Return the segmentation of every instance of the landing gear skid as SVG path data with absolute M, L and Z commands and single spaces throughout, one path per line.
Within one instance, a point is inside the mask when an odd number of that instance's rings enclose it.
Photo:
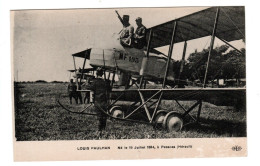
M 90 113 L 84 112 L 90 107 L 94 105 L 92 104 L 90 104 L 85 108 L 79 111 L 73 111 L 65 106 L 58 100 L 57 99 L 57 103 L 65 110 L 71 113 L 80 114 L 90 115 L 95 116 L 100 116 L 97 114 Z

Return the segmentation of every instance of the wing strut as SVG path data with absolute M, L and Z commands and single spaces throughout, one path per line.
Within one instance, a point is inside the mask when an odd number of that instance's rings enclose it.
M 172 31 L 172 34 L 171 43 L 169 47 L 168 57 L 166 66 L 164 78 L 163 82 L 162 87 L 165 88 L 167 75 L 168 75 L 169 66 L 172 54 L 173 47 L 176 33 L 177 25 L 177 21 L 175 21 L 174 24 Z M 162 91 L 158 100 L 155 107 L 153 114 L 151 118 L 151 122 L 153 120 L 155 115 L 156 115 L 158 110 L 158 106 L 160 105 L 162 99 L 163 93 L 163 91 Z
M 77 74 L 76 71 L 77 72 L 75 60 L 75 57 L 73 55 L 74 67 L 75 71 L 75 75 L 77 76 Z M 79 87 L 78 85 L 78 81 L 76 77 L 76 79 L 77 91 Z
M 149 38 L 147 48 L 146 58 L 150 57 L 149 56 L 150 48 L 153 35 L 153 29 L 151 29 L 149 34 Z M 143 80 L 144 76 L 141 76 L 140 85 L 139 84 L 139 89 L 142 88 Z
M 219 16 L 219 7 L 218 7 L 216 12 L 215 23 L 214 21 L 214 26 L 211 38 L 210 48 L 208 56 L 207 64 L 204 78 L 203 87 L 204 88 L 205 88 L 207 76 L 209 64 L 210 59 L 212 50 L 214 45 L 215 37 L 216 30 Z
M 80 84 L 81 86 L 82 77 L 83 79 L 83 74 L 84 70 L 87 57 L 87 50 L 85 53 L 84 61 L 81 74 L 80 80 Z M 73 55 L 73 57 L 74 57 L 74 56 Z
M 168 74 L 169 66 L 172 55 L 173 47 L 176 33 L 177 25 L 177 21 L 175 21 L 174 24 L 172 32 L 171 44 L 170 44 L 168 53 L 168 57 L 165 71 L 164 78 L 163 82 L 162 87 L 165 88 L 167 76 Z
M 183 68 L 185 60 L 186 51 L 187 47 L 187 41 L 185 41 L 184 44 L 183 52 L 182 57 L 180 69 L 178 79 L 178 85 L 180 82 L 180 78 L 182 71 L 183 73 Z

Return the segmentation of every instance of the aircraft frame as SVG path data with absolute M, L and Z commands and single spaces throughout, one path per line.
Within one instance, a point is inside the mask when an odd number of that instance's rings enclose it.
M 232 48 L 236 49 L 239 53 L 243 54 L 243 53 L 230 44 L 224 39 L 216 35 L 221 7 L 212 8 L 215 12 L 214 24 L 211 33 L 211 37 L 208 58 L 202 88 L 175 88 L 171 89 L 167 88 L 167 76 L 169 72 L 169 65 L 172 57 L 173 47 L 176 42 L 177 30 L 180 19 L 173 20 L 173 27 L 171 27 L 171 38 L 167 57 L 166 70 L 165 70 L 161 88 L 157 89 L 148 89 L 147 90 L 145 76 L 140 74 L 140 81 L 139 85 L 135 83 L 134 84 L 138 89 L 113 89 L 110 95 L 110 102 L 107 107 L 107 110 L 103 110 L 100 106 L 96 105 L 94 106 L 109 117 L 117 120 L 121 120 L 140 123 L 150 124 L 155 127 L 163 125 L 162 126 L 169 131 L 180 131 L 184 125 L 184 119 L 187 115 L 196 123 L 200 123 L 200 113 L 201 115 L 203 101 L 208 101 L 210 95 L 221 97 L 229 95 L 230 101 L 226 101 L 231 105 L 235 105 L 244 101 L 245 101 L 246 88 L 207 88 L 206 83 L 210 61 L 215 39 L 217 37 Z M 181 113 L 174 111 L 167 112 L 166 110 L 160 110 L 159 107 L 162 100 L 174 100 L 184 113 Z M 146 58 L 149 58 L 149 54 L 151 49 L 154 35 L 154 29 L 159 26 L 149 28 L 149 34 L 147 48 Z M 127 113 L 118 105 L 118 101 L 126 101 L 133 102 L 130 107 L 137 106 Z M 58 101 L 59 104 L 66 110 L 70 112 L 81 114 L 96 115 L 85 112 L 93 104 L 89 104 L 85 109 L 77 112 L 72 111 L 67 108 Z M 147 120 L 136 120 L 131 117 L 139 112 L 144 112 Z M 111 86 L 115 81 L 115 75 L 117 68 L 109 72 L 108 78 L 106 78 L 106 74 L 104 74 L 105 79 L 109 79 L 111 77 L 110 73 L 113 73 L 112 77 Z M 194 103 L 187 109 L 181 104 L 182 100 L 194 101 Z M 83 72 L 86 62 L 88 53 L 86 50 L 84 59 L 83 68 L 80 78 L 79 84 L 81 83 L 83 76 Z M 184 39 L 184 43 L 182 62 L 184 61 L 187 47 L 187 41 Z M 197 111 L 196 118 L 189 114 L 193 111 Z M 73 56 L 75 72 L 76 75 L 76 70 L 75 56 Z M 81 92 L 91 92 L 88 90 L 77 90 Z M 105 63 L 102 67 L 106 68 Z M 105 56 L 103 51 L 103 57 Z M 183 62 L 181 68 L 183 68 Z M 150 109 L 154 106 L 154 109 Z

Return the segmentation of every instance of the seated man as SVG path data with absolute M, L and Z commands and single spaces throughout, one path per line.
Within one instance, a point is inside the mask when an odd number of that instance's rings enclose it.
M 136 20 L 137 28 L 134 35 L 134 41 L 133 46 L 137 48 L 142 49 L 146 44 L 146 28 L 142 23 L 142 19 L 141 17 L 137 17 Z
M 131 41 L 133 37 L 134 31 L 134 27 L 130 25 L 129 20 L 129 15 L 123 15 L 123 28 L 120 32 L 120 43 L 125 46 L 131 46 Z

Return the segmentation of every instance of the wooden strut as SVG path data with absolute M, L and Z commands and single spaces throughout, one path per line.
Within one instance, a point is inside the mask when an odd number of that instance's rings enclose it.
M 85 55 L 83 65 L 80 79 L 80 85 L 83 77 L 83 74 L 85 66 L 86 60 L 87 52 L 86 50 Z
M 134 81 L 134 86 L 135 84 L 137 88 L 140 89 L 137 83 L 135 82 Z
M 154 97 L 162 91 L 160 90 L 154 94 L 148 99 L 139 106 L 125 117 L 126 118 L 130 117 L 130 116 L 138 110 L 148 102 Z M 149 118 L 149 120 L 150 120 L 150 119 Z
M 115 71 L 113 71 L 113 74 L 111 83 L 111 87 L 113 87 L 114 80 L 115 78 Z
M 115 57 L 115 53 L 114 55 L 114 59 L 115 69 L 113 72 L 113 75 L 112 80 L 111 87 L 113 87 L 114 80 L 115 78 L 115 74 L 119 72 L 116 71 L 118 71 L 118 67 L 117 62 Z
M 77 90 L 79 90 L 79 88 L 77 76 L 77 71 L 76 73 L 77 69 L 76 68 L 75 57 L 73 55 L 74 68 L 76 78 Z
M 153 121 L 156 114 L 158 110 L 158 106 L 160 105 L 161 99 L 163 95 L 163 91 L 162 91 L 157 102 L 154 110 L 153 113 L 151 120 L 151 123 Z
M 108 75 L 108 80 L 110 80 L 110 76 L 111 74 L 110 73 L 112 72 L 109 72 Z
M 142 103 L 145 103 L 144 105 L 143 105 L 146 113 L 149 121 L 151 120 L 151 116 L 148 109 L 146 104 L 143 96 L 141 92 L 139 90 L 139 93 Z
M 119 100 L 124 94 L 124 92 L 123 92 L 115 99 L 117 100 L 114 100 L 112 104 L 111 104 L 106 107 L 111 107 L 113 105 L 118 101 L 119 101 Z M 129 87 L 130 88 L 132 85 Z M 112 81 L 113 81 L 113 80 L 112 79 Z
M 147 81 L 148 80 L 144 80 L 144 89 L 146 89 Z
M 158 102 L 158 98 L 157 100 L 151 103 L 148 107 L 149 108 L 150 108 L 155 104 Z
M 187 41 L 185 41 L 184 44 L 183 52 L 182 56 L 181 65 L 178 78 L 178 85 L 180 81 L 181 72 L 182 73 L 183 72 L 183 68 L 185 60 L 186 51 L 187 47 Z
M 149 56 L 150 48 L 153 35 L 153 29 L 151 29 L 149 35 L 148 43 L 147 48 L 146 58 L 150 57 Z M 142 87 L 144 76 L 142 75 L 140 80 L 139 89 L 143 88 Z
M 184 117 L 192 111 L 195 107 L 201 103 L 201 100 L 198 101 L 189 108 L 182 116 L 183 117 Z
M 183 112 L 187 112 L 187 110 L 177 101 L 179 100 L 175 100 L 178 105 L 185 111 Z M 192 115 L 188 114 L 186 115 L 189 115 L 195 122 L 196 120 Z
M 177 26 L 177 21 L 175 21 L 173 26 L 172 33 L 171 42 L 169 47 L 168 56 L 165 72 L 163 81 L 162 88 L 165 88 L 166 84 L 166 81 L 169 69 L 169 65 L 171 60 L 173 48 L 176 32 Z M 156 104 L 155 108 L 153 112 L 153 114 L 150 121 L 151 123 L 154 119 L 154 118 L 158 111 L 158 107 L 160 104 L 162 99 L 163 93 L 163 91 L 162 91 L 159 98 L 157 103 Z
M 116 100 L 112 101 L 114 102 L 112 103 L 107 107 L 110 107 L 114 105 L 124 94 L 125 93 L 121 93 L 116 99 Z
M 104 75 L 104 79 L 106 82 L 106 77 L 105 66 L 105 62 L 104 53 L 104 49 L 103 51 L 103 57 L 104 69 L 103 73 Z
M 169 47 L 168 56 L 165 72 L 163 82 L 162 87 L 165 88 L 166 82 L 167 77 L 169 69 L 169 65 L 171 60 L 173 48 L 175 38 L 177 26 L 177 21 L 175 21 L 174 24 L 172 32 L 172 36 L 170 45 Z
M 209 63 L 212 51 L 214 44 L 215 39 L 215 35 L 217 27 L 218 20 L 219 16 L 219 7 L 218 7 L 216 12 L 215 23 L 214 21 L 214 26 L 211 38 L 210 48 L 208 56 L 207 64 L 204 78 L 203 87 L 204 89 L 206 85 L 206 83 L 207 76 L 209 65 Z
M 197 118 L 196 122 L 199 123 L 200 121 L 200 117 L 202 105 L 202 100 L 198 101 L 200 102 L 199 105 L 198 111 L 197 114 Z

